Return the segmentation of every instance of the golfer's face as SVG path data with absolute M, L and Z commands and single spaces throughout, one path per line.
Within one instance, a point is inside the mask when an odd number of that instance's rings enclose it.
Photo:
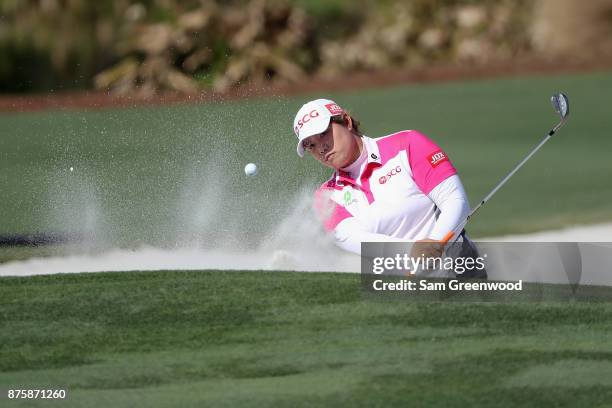
M 303 141 L 303 148 L 307 151 L 316 159 L 324 165 L 331 168 L 338 169 L 343 168 L 351 164 L 354 159 L 354 150 L 358 148 L 351 132 L 344 126 L 333 121 L 324 133 L 312 136 Z

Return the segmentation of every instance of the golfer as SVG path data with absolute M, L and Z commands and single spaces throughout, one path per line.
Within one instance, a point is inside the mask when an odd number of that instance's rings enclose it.
M 318 161 L 334 171 L 330 179 L 321 185 L 315 195 L 315 206 L 321 216 L 325 230 L 333 234 L 336 244 L 343 249 L 357 254 L 361 253 L 361 242 L 414 242 L 412 256 L 423 254 L 428 257 L 440 257 L 444 251 L 444 245 L 439 242 L 450 230 L 460 234 L 462 256 L 471 256 L 477 253 L 474 245 L 467 238 L 460 226 L 470 212 L 468 199 L 456 170 L 443 150 L 427 137 L 416 130 L 405 130 L 375 139 L 369 138 L 361 133 L 358 121 L 332 100 L 318 99 L 304 104 L 294 118 L 294 132 L 298 139 L 297 152 L 301 158 L 307 152 Z

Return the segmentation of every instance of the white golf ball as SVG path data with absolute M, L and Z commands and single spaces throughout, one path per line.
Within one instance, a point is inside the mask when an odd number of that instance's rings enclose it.
M 249 163 L 245 166 L 244 171 L 247 176 L 252 176 L 256 175 L 258 170 L 256 165 L 253 163 Z
M 69 171 L 70 169 L 70 172 L 73 172 L 74 168 L 72 167 L 70 167 Z

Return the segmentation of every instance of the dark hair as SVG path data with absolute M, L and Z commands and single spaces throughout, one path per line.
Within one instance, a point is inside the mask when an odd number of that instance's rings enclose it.
M 360 125 L 360 121 L 353 116 L 348 112 L 344 113 L 349 116 L 351 120 L 352 124 L 352 129 L 354 133 L 360 137 L 364 136 L 363 135 L 359 129 Z M 345 125 L 347 124 L 344 118 L 344 114 L 340 116 L 335 116 L 331 118 L 331 122 L 335 122 L 336 123 Z

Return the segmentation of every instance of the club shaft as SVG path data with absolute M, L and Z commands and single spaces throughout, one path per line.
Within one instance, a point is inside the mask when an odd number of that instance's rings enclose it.
M 457 230 L 460 231 L 474 214 L 499 190 L 523 165 L 548 141 L 565 122 L 564 118 L 547 133 L 543 140 L 522 159 L 481 201 L 476 207 L 472 209 L 464 221 L 460 223 Z M 458 237 L 454 230 L 445 236 L 441 242 L 446 244 L 451 238 L 455 237 L 455 241 Z
M 542 141 L 523 158 L 499 183 L 493 188 L 491 192 L 484 197 L 481 201 L 470 213 L 466 219 L 466 221 L 470 219 L 476 212 L 480 208 L 513 176 L 534 154 L 548 141 L 565 122 L 565 120 L 561 120 L 558 124 L 549 131 Z
M 510 178 L 536 153 L 551 137 L 551 135 L 547 135 L 540 143 L 511 170 L 481 201 L 470 213 L 467 218 L 472 217 L 480 207 L 486 203 Z

